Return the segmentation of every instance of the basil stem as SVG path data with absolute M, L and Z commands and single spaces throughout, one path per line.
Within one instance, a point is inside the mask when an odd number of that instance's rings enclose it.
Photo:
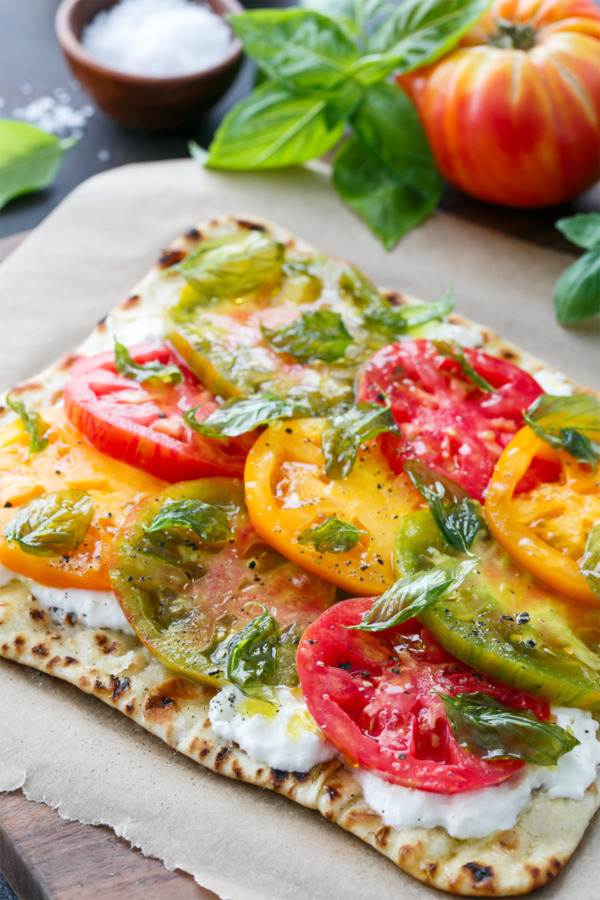
M 436 522 L 445 539 L 451 546 L 460 551 L 468 552 L 479 529 L 484 524 L 480 504 L 469 496 L 467 492 L 457 483 L 448 477 L 429 468 L 420 460 L 413 459 L 405 463 L 404 470 L 427 503 Z
M 36 411 L 28 409 L 23 402 L 14 398 L 9 393 L 6 398 L 6 402 L 9 408 L 18 415 L 22 423 L 24 430 L 30 435 L 29 450 L 29 455 L 44 450 L 48 444 L 48 438 L 43 436 L 48 430 L 49 426 Z
M 192 531 L 204 542 L 215 542 L 227 539 L 230 535 L 230 529 L 228 517 L 224 510 L 196 499 L 178 500 L 172 500 L 168 499 L 149 525 L 143 527 L 146 533 L 156 533 L 163 532 L 173 529 L 188 529 Z
M 135 362 L 126 347 L 115 338 L 115 368 L 118 373 L 139 383 L 146 383 L 150 382 L 175 385 L 181 383 L 184 377 L 180 368 L 174 364 L 164 365 L 156 360 L 141 364 Z
M 582 393 L 564 397 L 542 394 L 523 414 L 526 422 L 536 435 L 555 449 L 568 451 L 578 462 L 590 464 L 596 471 L 597 461 L 600 457 L 600 402 L 590 394 Z
M 490 383 L 477 373 L 473 367 L 468 361 L 463 348 L 457 342 L 440 340 L 434 340 L 433 342 L 438 353 L 448 359 L 458 364 L 464 374 L 474 385 L 487 392 L 495 392 L 495 388 Z
M 335 516 L 330 516 L 320 524 L 311 528 L 303 530 L 299 533 L 297 539 L 300 544 L 312 544 L 319 553 L 328 552 L 338 553 L 348 551 L 356 546 L 362 535 L 368 532 L 353 524 L 339 519 Z
M 15 541 L 23 551 L 31 555 L 49 557 L 59 556 L 74 550 L 84 539 L 93 518 L 94 510 L 91 496 L 87 492 L 80 490 L 61 490 L 40 495 L 19 507 L 15 517 L 4 527 L 4 536 L 7 541 Z
M 255 603 L 264 610 L 260 615 L 247 624 L 242 631 L 232 637 L 227 646 L 227 680 L 236 685 L 248 696 L 274 705 L 278 702 L 274 687 L 277 683 L 278 654 L 280 641 L 280 635 L 278 623 L 263 604 Z

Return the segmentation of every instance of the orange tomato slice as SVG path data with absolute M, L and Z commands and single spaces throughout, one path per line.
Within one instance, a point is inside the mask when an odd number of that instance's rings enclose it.
M 76 428 L 70 425 L 61 409 L 53 408 L 43 412 L 43 418 L 51 427 L 46 433 L 49 445 L 42 451 L 29 455 L 29 437 L 18 420 L 0 428 L 0 563 L 17 574 L 48 586 L 106 591 L 110 590 L 109 567 L 113 537 L 134 505 L 144 497 L 162 491 L 166 483 L 148 474 L 102 454 L 91 446 Z M 90 492 L 94 508 L 93 520 L 82 543 L 73 551 L 57 557 L 41 557 L 26 553 L 16 542 L 4 539 L 4 528 L 21 505 L 47 492 L 78 489 Z

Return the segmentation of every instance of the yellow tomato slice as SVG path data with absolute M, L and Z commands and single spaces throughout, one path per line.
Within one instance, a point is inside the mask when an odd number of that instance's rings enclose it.
M 421 507 L 424 502 L 405 474 L 394 475 L 375 442 L 365 444 L 351 473 L 345 479 L 331 480 L 323 472 L 324 460 L 321 448 L 321 432 L 326 420 L 312 419 L 277 423 L 268 428 L 259 438 L 248 456 L 245 473 L 246 501 L 253 526 L 268 543 L 289 559 L 356 596 L 380 594 L 394 582 L 394 539 L 399 520 L 405 515 Z M 312 546 L 298 543 L 298 536 L 301 531 L 317 526 L 332 515 L 365 531 L 354 549 L 344 552 L 320 552 Z
M 43 412 L 43 419 L 51 426 L 46 435 L 49 444 L 44 450 L 28 455 L 29 438 L 20 422 L 13 422 L 0 429 L 0 563 L 15 573 L 51 587 L 110 591 L 109 566 L 113 537 L 134 505 L 145 496 L 163 491 L 165 483 L 142 471 L 104 455 L 92 447 L 81 434 L 67 420 L 62 410 L 53 408 Z M 43 557 L 25 553 L 17 543 L 4 539 L 4 527 L 14 517 L 19 506 L 47 492 L 76 489 L 85 490 L 92 496 L 94 516 L 83 542 L 73 551 L 58 557 Z
M 510 556 L 545 585 L 578 602 L 595 605 L 599 603 L 579 569 L 588 534 L 595 523 L 600 521 L 600 476 L 588 466 L 580 465 L 568 452 L 556 450 L 536 436 L 528 426 L 519 431 L 505 449 L 496 466 L 484 506 L 485 515 L 493 535 Z M 536 459 L 559 470 L 558 480 L 542 481 L 527 492 L 515 494 L 518 484 L 528 471 Z

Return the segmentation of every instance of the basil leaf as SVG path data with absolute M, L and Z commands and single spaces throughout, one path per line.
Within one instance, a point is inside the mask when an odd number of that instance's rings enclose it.
M 93 517 L 94 511 L 91 495 L 81 490 L 60 490 L 44 494 L 20 506 L 16 515 L 4 528 L 4 536 L 7 541 L 15 541 L 23 551 L 31 555 L 49 557 L 59 556 L 74 550 L 84 540 Z
M 415 109 L 408 97 L 394 84 L 383 83 L 371 85 L 366 91 L 364 99 L 351 119 L 355 135 L 340 148 L 334 160 L 333 180 L 335 188 L 352 209 L 360 216 L 388 250 L 393 248 L 399 239 L 433 211 L 441 195 L 441 181 L 426 136 Z
M 398 72 L 405 73 L 432 63 L 448 52 L 469 29 L 479 20 L 489 7 L 491 0 L 404 0 L 371 36 L 368 47 L 371 52 L 386 52 Z
M 313 10 L 334 19 L 343 20 L 345 25 L 349 27 L 353 33 L 364 35 L 368 24 L 374 19 L 387 15 L 395 5 L 388 0 L 305 0 L 300 4 L 303 8 Z
M 227 643 L 227 679 L 241 689 L 247 696 L 276 705 L 278 701 L 276 693 L 273 687 L 277 682 L 277 666 L 280 637 L 279 627 L 276 620 L 262 604 L 254 604 L 263 607 L 263 612 L 249 623 Z
M 199 406 L 186 412 L 183 417 L 186 424 L 202 435 L 215 439 L 223 439 L 248 433 L 260 426 L 269 424 L 283 418 L 300 418 L 310 416 L 310 409 L 291 400 L 284 400 L 273 394 L 264 393 L 252 396 L 232 398 L 224 403 L 221 407 L 200 422 L 195 420 L 195 413 Z
M 339 519 L 335 516 L 330 516 L 320 524 L 309 529 L 302 530 L 297 537 L 298 543 L 306 545 L 311 543 L 319 553 L 330 552 L 336 553 L 345 552 L 355 547 L 363 534 L 368 534 L 365 530 L 359 528 L 353 524 Z
M 181 383 L 184 377 L 180 368 L 174 364 L 165 365 L 156 360 L 141 364 L 137 363 L 133 360 L 126 347 L 115 338 L 114 346 L 115 366 L 118 373 L 139 383 L 148 383 L 148 382 L 173 385 Z
M 284 246 L 265 233 L 254 229 L 240 231 L 211 240 L 201 242 L 182 262 L 178 268 L 188 283 L 197 291 L 207 297 L 232 298 L 250 293 L 262 287 L 265 282 L 279 277 L 285 254 Z
M 274 168 L 303 163 L 327 153 L 342 138 L 345 123 L 336 116 L 331 116 L 327 101 L 313 94 L 301 95 L 268 80 L 231 110 L 222 121 L 209 148 L 208 167 L 238 170 Z
M 366 322 L 380 330 L 392 341 L 408 333 L 411 329 L 419 327 L 431 321 L 444 319 L 454 308 L 453 291 L 449 289 L 441 299 L 427 304 L 421 304 L 396 306 L 372 306 L 365 311 L 364 316 Z
M 551 766 L 556 764 L 559 758 L 579 745 L 580 741 L 557 724 L 541 721 L 532 713 L 527 710 L 508 707 L 489 695 L 479 692 L 462 692 L 452 696 L 434 692 L 440 696 L 455 736 L 459 744 L 478 756 L 487 759 L 511 758 L 542 766 Z
M 483 522 L 480 504 L 471 498 L 461 486 L 448 477 L 432 470 L 419 460 L 414 459 L 405 462 L 404 469 L 411 481 L 426 501 L 435 520 L 447 543 L 459 551 L 468 552 Z
M 48 425 L 36 411 L 27 409 L 24 403 L 8 394 L 6 397 L 6 402 L 9 408 L 18 415 L 23 425 L 24 430 L 30 435 L 29 451 L 29 455 L 44 450 L 48 444 L 48 438 L 42 436 L 50 429 Z
M 422 612 L 434 603 L 449 590 L 457 588 L 476 568 L 482 560 L 473 557 L 465 560 L 449 559 L 438 566 L 418 574 L 402 578 L 377 599 L 361 623 L 351 627 L 355 629 L 374 632 L 397 626 Z
M 586 544 L 585 550 L 580 565 L 580 569 L 581 573 L 585 578 L 591 590 L 600 598 L 600 521 L 592 529 L 589 534 Z
M 374 438 L 379 434 L 387 431 L 398 432 L 389 407 L 376 404 L 363 402 L 355 405 L 345 412 L 335 415 L 328 419 L 322 433 L 321 441 L 323 454 L 325 459 L 324 472 L 328 478 L 335 479 L 345 478 L 353 468 L 359 448 L 364 442 Z
M 536 435 L 555 449 L 564 450 L 572 454 L 578 462 L 590 464 L 596 469 L 597 461 L 600 457 L 600 402 L 590 394 L 583 393 L 565 397 L 542 394 L 523 414 L 524 419 Z
M 596 249 L 600 249 L 600 213 L 592 212 L 594 213 L 584 213 L 558 220 L 555 224 L 556 228 L 563 233 L 566 238 L 577 246 L 587 250 Z
M 438 340 L 434 340 L 433 342 L 439 354 L 457 363 L 469 380 L 478 387 L 487 392 L 495 392 L 495 388 L 481 376 L 479 375 L 468 361 L 461 345 L 454 341 Z
M 593 249 L 585 253 L 562 273 L 555 287 L 553 298 L 558 321 L 562 324 L 581 321 L 596 315 L 600 312 L 600 249 Z
M 0 210 L 15 197 L 42 189 L 52 184 L 60 167 L 65 150 L 69 149 L 76 141 L 64 140 L 24 122 L 0 119 Z
M 353 339 L 345 327 L 340 313 L 325 309 L 307 311 L 288 325 L 272 329 L 261 326 L 263 337 L 268 346 L 274 351 L 289 354 L 302 363 L 311 363 L 319 360 L 330 363 L 334 362 L 342 358 Z
M 203 542 L 215 542 L 227 539 L 230 535 L 229 521 L 226 512 L 220 508 L 195 499 L 185 500 L 166 500 L 161 509 L 149 525 L 144 527 L 145 533 L 156 533 L 181 528 L 192 530 Z

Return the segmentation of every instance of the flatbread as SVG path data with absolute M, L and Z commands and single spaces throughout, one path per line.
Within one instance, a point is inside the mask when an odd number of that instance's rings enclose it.
M 0 589 L 0 655 L 59 677 L 108 703 L 181 752 L 213 770 L 232 778 L 273 790 L 309 808 L 317 809 L 329 820 L 357 835 L 414 877 L 430 885 L 456 893 L 480 896 L 504 896 L 524 893 L 549 882 L 560 871 L 577 846 L 600 803 L 600 779 L 590 786 L 582 800 L 551 799 L 541 791 L 534 795 L 514 828 L 479 839 L 458 840 L 450 837 L 444 828 L 394 830 L 365 803 L 360 785 L 346 765 L 335 760 L 314 767 L 309 773 L 286 772 L 258 764 L 239 748 L 218 738 L 209 724 L 208 705 L 216 690 L 176 677 L 134 637 L 107 629 L 91 629 L 69 619 L 58 625 L 34 599 L 24 584 L 14 581 Z M 116 309 L 98 326 L 79 350 L 13 391 L 30 406 L 40 408 L 59 401 L 68 369 L 77 357 L 112 349 L 115 332 L 123 340 L 141 318 L 153 320 L 160 333 L 162 303 L 179 283 L 177 274 L 165 272 L 204 238 L 214 238 L 241 228 L 260 228 L 286 244 L 289 252 L 313 253 L 313 248 L 265 220 L 242 220 L 227 216 L 196 227 L 166 250 L 150 273 Z M 449 320 L 480 332 L 486 352 L 509 359 L 532 373 L 551 367 L 504 341 L 490 329 L 470 323 L 453 313 Z M 394 303 L 417 302 L 410 298 L 386 291 Z M 0 410 L 0 423 L 9 412 Z

